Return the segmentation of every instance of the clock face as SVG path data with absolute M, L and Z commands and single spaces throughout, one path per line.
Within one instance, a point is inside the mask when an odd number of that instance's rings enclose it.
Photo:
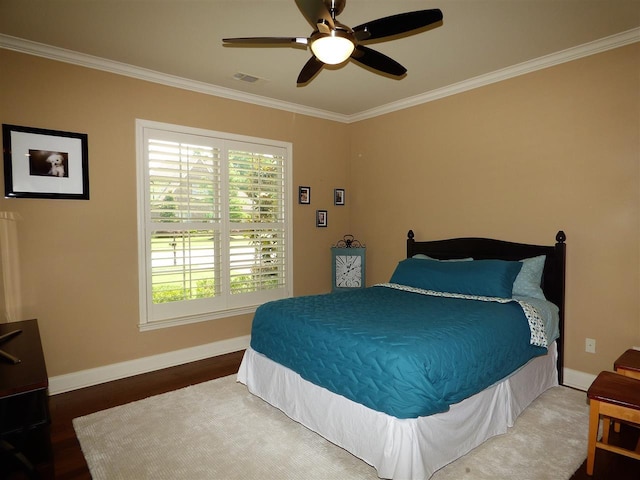
M 361 287 L 362 281 L 361 275 L 362 263 L 362 256 L 340 255 L 335 256 L 335 281 L 337 287 L 346 288 L 357 288 Z

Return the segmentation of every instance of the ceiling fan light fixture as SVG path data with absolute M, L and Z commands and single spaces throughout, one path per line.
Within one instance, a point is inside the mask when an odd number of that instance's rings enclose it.
M 338 21 L 336 17 L 345 8 L 346 0 L 294 0 L 307 22 L 315 28 L 309 37 L 256 37 L 224 38 L 223 43 L 249 46 L 272 45 L 309 46 L 312 54 L 298 75 L 297 86 L 303 86 L 310 81 L 327 65 L 336 65 L 345 64 L 350 58 L 359 65 L 376 72 L 400 79 L 407 73 L 407 69 L 391 58 L 362 44 L 363 42 L 392 40 L 397 37 L 412 35 L 424 30 L 429 26 L 435 27 L 441 25 L 443 17 L 441 10 L 435 9 L 412 11 L 379 18 L 352 28 Z
M 352 40 L 348 38 L 348 34 L 339 30 L 333 30 L 331 33 L 320 36 L 312 41 L 310 47 L 316 58 L 326 64 L 332 65 L 339 64 L 347 60 L 354 50 L 355 46 Z

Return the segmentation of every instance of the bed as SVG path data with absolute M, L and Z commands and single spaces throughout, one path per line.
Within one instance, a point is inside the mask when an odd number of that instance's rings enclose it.
M 545 390 L 562 383 L 564 316 L 565 234 L 559 231 L 554 245 L 533 245 L 482 238 L 464 238 L 418 242 L 410 230 L 407 239 L 407 258 L 399 262 L 389 282 L 350 292 L 291 298 L 265 304 L 257 310 L 252 329 L 251 345 L 245 353 L 237 377 L 248 389 L 292 418 L 373 466 L 381 478 L 423 480 L 494 435 L 504 433 L 528 405 Z

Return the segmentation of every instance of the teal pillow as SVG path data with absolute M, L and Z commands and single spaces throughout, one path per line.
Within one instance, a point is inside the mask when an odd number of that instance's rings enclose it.
M 410 258 L 399 262 L 391 278 L 390 282 L 434 291 L 503 298 L 511 298 L 514 282 L 524 263 L 516 261 L 492 260 L 483 260 L 456 262 L 443 262 L 424 259 Z
M 513 285 L 513 296 L 519 296 L 542 299 L 546 299 L 541 288 L 541 282 L 546 256 L 540 256 L 524 259 L 520 261 L 523 265 Z

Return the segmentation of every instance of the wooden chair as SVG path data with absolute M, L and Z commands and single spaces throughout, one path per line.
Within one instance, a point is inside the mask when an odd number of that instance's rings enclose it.
M 609 432 L 611 420 L 628 422 L 640 425 L 640 380 L 630 377 L 611 372 L 604 371 L 599 374 L 590 387 L 587 393 L 590 403 L 589 431 L 588 438 L 587 475 L 593 475 L 596 447 L 639 460 L 640 460 L 640 448 L 633 451 L 609 444 Z M 601 442 L 597 440 L 600 419 L 601 415 L 603 419 L 603 433 Z
M 640 350 L 629 349 L 620 356 L 614 363 L 614 368 L 617 373 L 634 378 L 640 379 Z
M 614 369 L 617 373 L 634 378 L 640 379 L 640 350 L 628 349 L 614 362 Z M 620 432 L 620 422 L 614 422 L 614 431 L 618 433 Z M 639 447 L 640 445 L 640 438 L 639 440 Z

